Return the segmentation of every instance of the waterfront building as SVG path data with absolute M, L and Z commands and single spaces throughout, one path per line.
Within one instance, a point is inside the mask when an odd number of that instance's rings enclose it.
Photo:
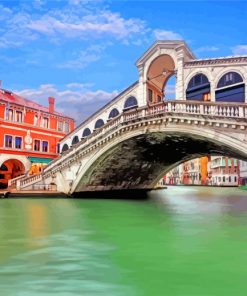
M 183 167 L 182 165 L 179 165 L 166 174 L 166 176 L 162 179 L 164 180 L 166 184 L 173 185 L 178 185 L 182 183 L 182 179 Z
M 247 185 L 247 162 L 240 160 L 239 163 L 239 168 L 240 180 L 240 184 L 243 185 Z
M 0 89 L 0 187 L 6 187 L 9 179 L 14 178 L 27 172 L 34 174 L 40 172 L 44 166 L 57 156 L 59 152 L 59 141 L 68 133 L 74 129 L 74 120 L 54 110 L 55 99 L 51 97 L 48 98 L 49 107 L 45 107 L 30 100 L 28 100 L 8 90 Z
M 222 186 L 238 186 L 239 182 L 239 162 L 237 159 L 220 156 L 212 156 L 211 159 L 210 167 L 211 173 L 211 185 Z

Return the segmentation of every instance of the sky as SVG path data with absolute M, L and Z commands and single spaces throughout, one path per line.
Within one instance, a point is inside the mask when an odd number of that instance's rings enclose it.
M 138 79 L 138 73 L 134 62 L 157 40 L 185 40 L 195 55 L 199 58 L 239 55 L 247 55 L 247 1 L 161 1 L 79 0 L 18 0 L 0 0 L 0 80 L 2 80 L 2 88 L 10 90 L 44 105 L 48 104 L 48 97 L 53 96 L 56 100 L 56 110 L 74 118 L 78 124 Z

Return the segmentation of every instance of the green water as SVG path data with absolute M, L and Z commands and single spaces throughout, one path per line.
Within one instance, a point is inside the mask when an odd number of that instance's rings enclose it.
M 0 199 L 0 295 L 37 296 L 59 295 L 64 296 L 84 295 L 127 295 L 210 296 L 220 295 L 225 296 L 247 295 L 247 192 L 236 189 L 218 189 L 179 187 L 175 187 L 152 193 L 150 199 L 142 201 L 120 200 L 19 199 Z

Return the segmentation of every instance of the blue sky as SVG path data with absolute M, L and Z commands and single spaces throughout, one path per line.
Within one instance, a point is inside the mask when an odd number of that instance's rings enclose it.
M 234 55 L 247 55 L 247 2 L 229 1 L 137 1 L 69 0 L 45 0 L 27 1 L 0 0 L 0 78 L 2 82 L 2 87 L 17 92 L 25 97 L 47 105 L 47 96 L 54 96 L 56 100 L 56 109 L 68 115 L 75 117 L 78 123 L 84 119 L 115 96 L 122 90 L 138 79 L 135 62 L 156 39 L 184 39 L 198 58 Z

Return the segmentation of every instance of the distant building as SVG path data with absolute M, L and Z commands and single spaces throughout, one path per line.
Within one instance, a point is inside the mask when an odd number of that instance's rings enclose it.
M 238 186 L 239 182 L 239 161 L 236 159 L 220 156 L 215 156 L 211 157 L 211 162 L 210 166 L 212 178 L 211 176 L 211 185 L 222 186 Z
M 42 167 L 58 156 L 59 148 L 59 141 L 68 133 L 74 129 L 74 120 L 54 110 L 55 98 L 48 97 L 49 107 L 45 107 L 32 101 L 23 98 L 9 91 L 0 88 L 0 188 L 7 187 L 8 180 L 16 177 L 28 171 L 32 174 L 39 172 Z
M 208 157 L 203 157 L 188 161 L 180 165 L 167 173 L 164 180 L 166 184 L 172 184 L 177 185 L 181 184 L 188 185 L 203 185 L 226 186 L 237 186 L 241 183 L 242 184 L 247 184 L 247 162 L 239 161 L 236 159 L 220 156 L 216 156 Z
M 239 161 L 239 165 L 240 183 L 242 185 L 247 185 L 247 162 L 239 160 L 241 161 Z

